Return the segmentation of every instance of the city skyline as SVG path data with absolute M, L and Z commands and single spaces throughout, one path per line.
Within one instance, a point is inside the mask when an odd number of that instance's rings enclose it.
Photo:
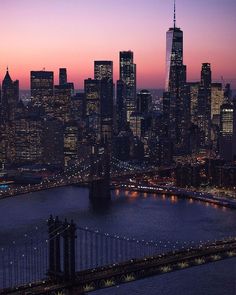
M 173 26 L 173 0 L 164 2 L 148 0 L 145 4 L 138 0 L 138 5 L 132 6 L 135 1 L 131 1 L 124 7 L 125 1 L 119 1 L 119 4 L 106 1 L 94 1 L 93 5 L 79 2 L 72 0 L 66 5 L 64 1 L 50 2 L 42 1 L 38 4 L 25 0 L 20 3 L 14 0 L 0 2 L 1 14 L 0 26 L 4 28 L 2 38 L 0 69 L 0 76 L 2 81 L 7 65 L 13 79 L 19 79 L 21 89 L 29 89 L 30 70 L 40 70 L 44 68 L 57 72 L 59 67 L 66 67 L 68 71 L 68 80 L 75 82 L 75 88 L 82 88 L 84 79 L 93 77 L 93 66 L 94 60 L 112 60 L 114 64 L 114 79 L 118 79 L 119 69 L 118 65 L 119 59 L 119 51 L 132 49 L 137 67 L 137 85 L 141 88 L 163 88 L 165 81 L 165 34 L 169 27 Z M 189 3 L 185 0 L 177 2 L 177 26 L 184 30 L 184 63 L 188 68 L 188 81 L 196 81 L 200 79 L 199 72 L 203 62 L 212 63 L 213 79 L 220 81 L 222 75 L 227 80 L 234 79 L 233 66 L 236 62 L 236 58 L 233 51 L 233 37 L 234 18 L 233 11 L 236 4 L 233 0 L 224 1 L 220 0 L 215 1 L 210 0 L 207 4 L 202 1 Z M 199 23 L 195 21 L 196 14 L 200 16 L 203 21 Z M 125 18 L 121 17 L 121 13 L 124 13 Z M 234 89 L 236 84 L 231 82 Z M 197 30 L 198 34 L 191 34 Z M 125 34 L 121 34 L 125 29 Z M 79 41 L 75 36 L 79 36 Z M 58 78 L 56 74 L 56 82 Z
M 220 294 L 235 295 L 236 214 L 236 92 L 234 38 L 236 0 L 94 0 L 89 2 L 80 0 L 0 0 L 1 45 L 0 50 L 0 200 L 1 232 L 0 251 L 0 294 L 83 294 L 104 289 L 104 294 L 138 294 L 160 295 L 189 294 Z M 180 271 L 178 277 L 170 273 Z

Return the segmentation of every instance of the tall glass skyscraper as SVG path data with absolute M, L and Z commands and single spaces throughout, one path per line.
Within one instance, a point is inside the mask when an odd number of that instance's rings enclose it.
M 187 152 L 187 140 L 188 136 L 187 134 L 188 126 L 190 123 L 190 91 L 189 87 L 186 87 L 186 67 L 183 63 L 183 32 L 180 28 L 176 27 L 176 10 L 174 4 L 174 22 L 173 27 L 168 30 L 166 36 L 166 86 L 165 84 L 166 92 L 165 97 L 169 99 L 169 124 L 168 131 L 170 140 L 173 145 L 173 150 L 175 154 L 182 154 Z
M 175 76 L 176 67 L 180 67 L 183 66 L 183 31 L 179 28 L 176 27 L 176 20 L 175 5 L 174 8 L 174 26 L 167 31 L 166 36 L 166 91 L 167 91 L 171 92 L 172 84 L 171 82 L 176 78 Z

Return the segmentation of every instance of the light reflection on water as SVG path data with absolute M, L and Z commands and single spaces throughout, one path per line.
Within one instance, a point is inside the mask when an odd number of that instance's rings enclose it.
M 0 201 L 0 236 L 5 238 L 0 243 L 16 240 L 26 232 L 45 221 L 51 213 L 58 215 L 62 218 L 74 219 L 76 223 L 83 227 L 87 226 L 105 232 L 130 236 L 146 240 L 194 241 L 219 239 L 226 236 L 236 235 L 236 211 L 206 203 L 193 200 L 184 200 L 175 196 L 153 195 L 134 192 L 116 190 L 113 194 L 113 200 L 105 206 L 89 202 L 87 189 L 75 187 L 69 187 L 40 192 Z M 235 259 L 230 260 L 149 279 L 106 290 L 93 293 L 95 294 L 116 294 L 185 295 L 235 295 Z

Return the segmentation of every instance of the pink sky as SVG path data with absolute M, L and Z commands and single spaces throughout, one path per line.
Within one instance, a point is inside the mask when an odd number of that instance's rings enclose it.
M 173 0 L 94 0 L 90 1 L 78 0 L 0 0 L 0 22 L 1 34 L 0 57 L 0 80 L 4 76 L 6 67 L 9 66 L 11 77 L 20 80 L 20 87 L 24 89 L 29 88 L 29 82 L 30 70 L 54 70 L 57 83 L 58 77 L 58 67 L 67 67 L 69 80 L 75 83 L 76 88 L 82 88 L 84 78 L 93 77 L 93 61 L 102 59 L 114 61 L 115 80 L 118 78 L 118 64 L 119 50 L 133 50 L 137 66 L 138 88 L 158 88 L 163 87 L 165 74 L 165 33 L 172 24 L 173 11 Z M 218 81 L 222 75 L 227 79 L 236 79 L 236 39 L 235 35 L 236 19 L 236 0 L 177 0 L 177 25 L 181 27 L 184 32 L 184 62 L 188 68 L 188 80 L 198 80 L 202 62 L 212 62 L 213 78 Z M 236 89 L 236 80 L 232 84 Z

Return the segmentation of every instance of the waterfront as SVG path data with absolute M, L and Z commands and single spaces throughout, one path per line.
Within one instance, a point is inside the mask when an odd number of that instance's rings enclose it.
M 119 234 L 147 240 L 184 241 L 194 241 L 219 239 L 232 235 L 236 235 L 236 211 L 224 208 L 216 208 L 212 205 L 204 203 L 184 200 L 174 197 L 170 198 L 161 196 L 119 191 L 115 191 L 110 206 L 104 209 L 94 207 L 89 203 L 87 190 L 75 187 L 65 187 L 6 199 L 0 201 L 0 218 L 1 226 L 0 233 L 6 244 L 10 241 L 16 240 L 36 226 L 44 222 L 51 212 L 62 217 L 73 218 L 77 224 L 83 227 L 87 226 L 105 232 Z M 111 289 L 99 291 L 93 294 L 146 294 L 177 295 L 187 294 L 195 295 L 199 294 L 214 295 L 222 294 L 235 295 L 235 258 L 225 261 L 165 275 L 121 286 Z

